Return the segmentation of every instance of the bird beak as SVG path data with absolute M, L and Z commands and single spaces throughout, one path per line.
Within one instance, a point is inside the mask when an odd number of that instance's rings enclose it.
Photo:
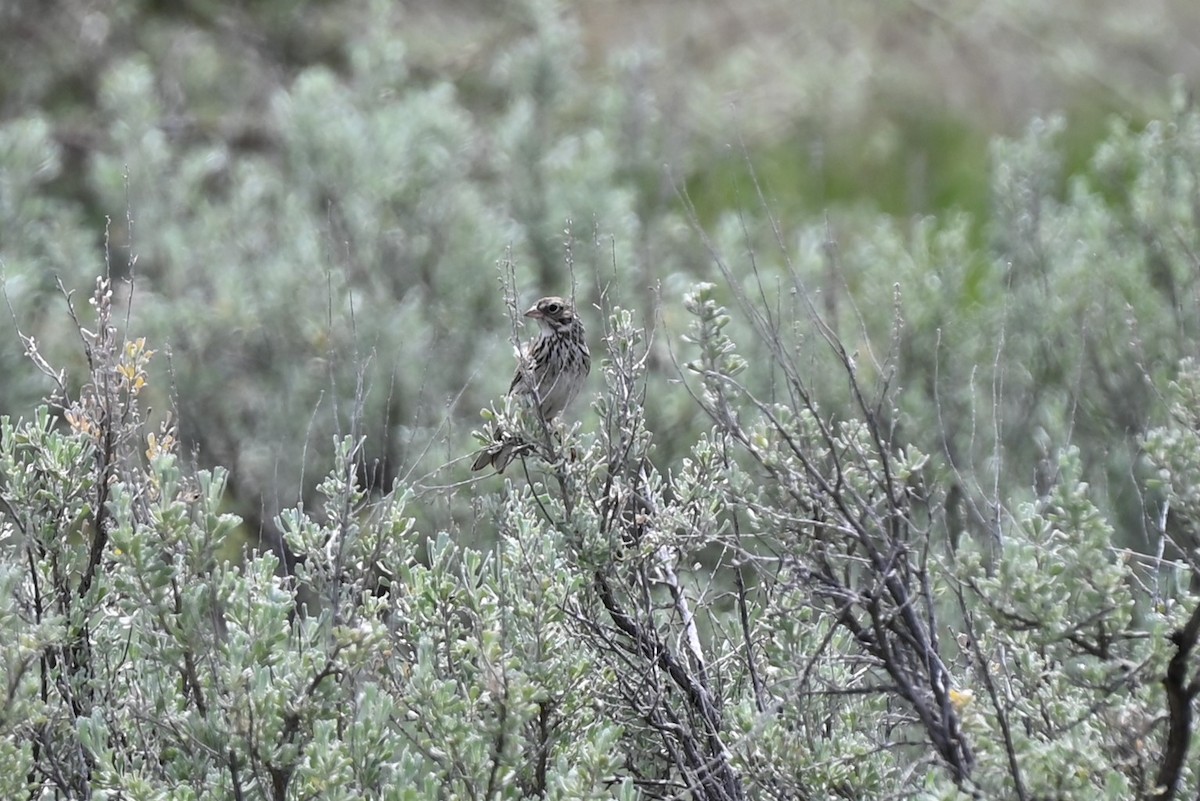
M 544 317 L 544 315 L 536 306 L 531 308 L 525 312 L 524 316 L 535 319 L 540 319 Z

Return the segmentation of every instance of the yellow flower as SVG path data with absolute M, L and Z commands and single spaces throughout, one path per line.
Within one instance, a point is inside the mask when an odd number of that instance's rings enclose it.
M 94 438 L 97 434 L 95 427 L 89 417 L 82 410 L 76 409 L 72 409 L 65 412 L 65 416 L 72 429 L 78 433 Z
M 173 453 L 177 445 L 173 426 L 165 422 L 161 427 L 159 436 L 152 432 L 146 435 L 147 447 L 145 453 L 148 460 L 153 460 L 157 457 L 164 454 Z
M 961 712 L 964 708 L 970 704 L 974 697 L 973 691 L 969 689 L 960 690 L 956 689 L 951 689 L 949 693 L 949 698 L 955 710 Z
M 136 395 L 146 385 L 145 368 L 156 351 L 145 349 L 145 338 L 139 338 L 125 344 L 122 361 L 116 367 L 117 372 L 125 379 L 130 388 L 131 394 Z

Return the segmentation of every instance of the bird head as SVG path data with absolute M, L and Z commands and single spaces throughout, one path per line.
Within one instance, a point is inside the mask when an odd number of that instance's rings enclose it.
M 525 312 L 525 316 L 537 320 L 545 332 L 564 332 L 570 329 L 575 323 L 575 314 L 572 304 L 564 298 L 553 296 L 540 299 L 535 305 Z

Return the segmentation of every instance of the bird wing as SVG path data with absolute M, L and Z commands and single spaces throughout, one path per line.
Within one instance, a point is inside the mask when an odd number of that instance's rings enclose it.
M 508 394 L 512 394 L 522 383 L 523 373 L 528 372 L 532 374 L 535 368 L 535 363 L 533 353 L 535 347 L 538 341 L 536 339 L 533 343 L 529 343 L 522 347 L 520 361 L 514 372 L 514 375 L 509 387 Z

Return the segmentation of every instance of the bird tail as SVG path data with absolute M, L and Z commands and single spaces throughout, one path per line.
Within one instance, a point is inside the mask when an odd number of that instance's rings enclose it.
M 491 465 L 498 473 L 502 473 L 515 458 L 531 450 L 533 446 L 518 437 L 499 431 L 493 431 L 492 441 L 478 453 L 472 465 L 472 471 L 478 471 Z

